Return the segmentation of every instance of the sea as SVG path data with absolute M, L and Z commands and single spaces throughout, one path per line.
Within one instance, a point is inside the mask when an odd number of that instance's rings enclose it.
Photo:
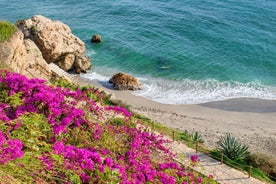
M 15 23 L 16 20 L 30 18 L 35 15 L 39 14 L 55 20 L 59 20 L 70 26 L 73 33 L 86 43 L 86 55 L 92 58 L 92 69 L 82 76 L 89 79 L 96 79 L 106 84 L 111 76 L 118 72 L 125 72 L 138 78 L 142 83 L 142 90 L 133 92 L 133 95 L 141 96 L 151 100 L 166 104 L 194 104 L 238 98 L 252 98 L 272 100 L 276 100 L 276 0 L 270 0 L 146 0 L 67 0 L 63 1 L 57 0 L 0 0 L 0 19 Z M 97 44 L 93 44 L 89 41 L 94 34 L 100 34 L 104 42 Z

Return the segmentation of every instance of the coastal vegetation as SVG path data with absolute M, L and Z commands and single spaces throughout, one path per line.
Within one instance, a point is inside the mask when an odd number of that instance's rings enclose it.
M 1 70 L 0 75 L 0 167 L 1 183 L 31 183 L 35 182 L 44 183 L 215 183 L 211 179 L 193 171 L 192 166 L 198 162 L 197 156 L 192 156 L 190 165 L 180 165 L 174 161 L 174 154 L 166 148 L 166 144 L 170 142 L 159 135 L 149 131 L 140 118 L 123 108 L 112 104 L 104 92 L 98 89 L 89 87 L 79 87 L 67 84 L 63 80 L 58 80 L 51 84 L 46 85 L 46 81 L 38 79 L 28 79 L 23 75 Z
M 8 22 L 4 21 L 0 21 L 0 42 L 2 42 L 10 38 L 10 37 L 16 30 L 15 26 Z

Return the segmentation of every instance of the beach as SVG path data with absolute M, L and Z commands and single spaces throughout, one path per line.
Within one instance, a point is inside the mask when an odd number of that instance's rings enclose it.
M 195 105 L 175 105 L 163 104 L 148 100 L 142 97 L 132 95 L 130 91 L 118 91 L 114 90 L 107 85 L 96 80 L 91 81 L 83 78 L 86 82 L 104 89 L 115 96 L 115 98 L 120 100 L 125 103 L 130 105 L 132 111 L 136 112 L 164 125 L 184 131 L 186 130 L 190 133 L 199 132 L 204 140 L 204 144 L 209 148 L 215 148 L 219 138 L 229 132 L 236 138 L 240 139 L 241 143 L 248 145 L 251 152 L 258 152 L 265 153 L 269 155 L 276 156 L 276 101 L 268 100 L 241 98 Z

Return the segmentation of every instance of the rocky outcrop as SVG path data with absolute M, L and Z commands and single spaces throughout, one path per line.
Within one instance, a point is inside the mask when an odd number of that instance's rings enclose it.
M 102 42 L 102 39 L 100 35 L 98 34 L 97 34 L 93 35 L 93 37 L 91 39 L 92 44 L 93 43 L 97 43 Z
M 16 72 L 21 73 L 23 67 L 24 69 L 26 64 L 25 61 L 23 59 L 26 55 L 26 51 L 25 47 L 23 43 L 24 42 L 23 40 L 24 36 L 22 32 L 20 31 L 16 31 L 9 39 L 1 43 L 0 44 L 0 59 L 1 65 L 2 67 L 11 69 Z
M 43 57 L 47 63 L 54 63 L 56 64 L 66 71 L 71 69 L 83 72 L 91 68 L 90 58 L 85 56 L 85 44 L 79 38 L 72 34 L 71 30 L 68 26 L 63 23 L 59 21 L 49 19 L 40 15 L 36 15 L 30 19 L 17 21 L 16 25 L 24 34 L 24 38 L 33 40 L 41 52 Z M 74 66 L 78 66 L 77 68 Z
M 109 81 L 109 83 L 112 83 L 114 87 L 114 89 L 119 90 L 140 90 L 141 88 L 141 83 L 134 77 L 130 75 L 126 74 L 120 72 L 114 75 L 113 76 Z
M 0 64 L 2 68 L 12 70 L 12 71 L 26 75 L 28 77 L 33 77 L 40 78 L 48 80 L 52 77 L 52 73 L 48 66 L 47 62 L 44 60 L 40 51 L 33 41 L 29 39 L 24 39 L 23 33 L 18 29 L 7 41 L 0 43 Z
M 0 43 L 0 69 L 8 69 L 15 72 L 23 74 L 28 77 L 33 78 L 39 78 L 47 80 L 57 77 L 64 77 L 64 73 L 60 72 L 55 72 L 57 71 L 52 65 L 56 64 L 65 71 L 74 70 L 78 73 L 87 71 L 91 67 L 90 58 L 85 56 L 85 45 L 81 40 L 72 34 L 69 27 L 61 22 L 51 20 L 39 15 L 36 15 L 30 19 L 17 21 L 16 25 L 18 29 L 13 34 L 8 40 Z

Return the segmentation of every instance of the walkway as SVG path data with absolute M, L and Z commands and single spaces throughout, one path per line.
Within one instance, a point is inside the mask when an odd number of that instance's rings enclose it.
M 186 165 L 189 163 L 190 156 L 193 155 L 197 155 L 200 161 L 199 163 L 194 169 L 199 172 L 207 176 L 210 174 L 213 175 L 215 180 L 222 184 L 261 184 L 266 183 L 251 177 L 249 179 L 248 173 L 237 170 L 228 166 L 224 164 L 222 164 L 218 161 L 210 157 L 203 153 L 196 153 L 196 151 L 190 148 L 183 144 L 176 141 L 174 141 L 169 145 L 171 149 L 174 153 L 178 155 L 177 161 Z M 164 137 L 167 138 L 169 137 Z

